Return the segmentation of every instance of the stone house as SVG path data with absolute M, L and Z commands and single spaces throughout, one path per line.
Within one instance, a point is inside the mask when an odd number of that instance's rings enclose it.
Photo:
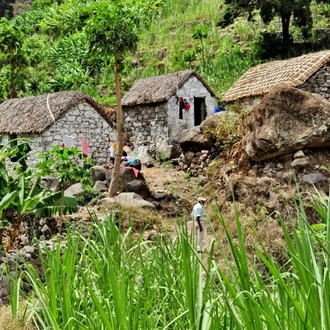
M 98 164 L 105 163 L 108 159 L 108 137 L 114 138 L 116 133 L 112 123 L 97 102 L 86 94 L 81 92 L 69 91 L 7 100 L 0 104 L 0 135 L 5 142 L 18 138 L 25 138 L 30 140 L 31 151 L 28 158 L 28 165 L 33 166 L 37 161 L 38 153 L 49 150 L 54 145 L 61 145 L 66 138 L 71 137 L 71 141 L 75 142 L 78 147 L 82 147 L 82 141 L 87 142 L 90 155 L 93 157 Z
M 263 96 L 269 92 L 274 87 L 278 85 L 284 85 L 319 94 L 327 99 L 330 99 L 330 49 L 324 51 L 316 52 L 285 60 L 272 61 L 252 67 L 237 80 L 222 97 L 222 102 L 226 104 L 239 104 L 239 108 L 251 108 L 260 103 Z
M 214 108 L 217 104 L 217 98 L 215 94 L 199 74 L 191 70 L 187 70 L 154 77 L 141 79 L 137 81 L 122 99 L 123 113 L 123 120 L 125 124 L 127 139 L 133 154 L 143 160 L 149 157 L 157 157 L 161 154 L 167 158 L 173 158 L 179 151 L 179 135 L 182 130 L 188 129 L 199 125 L 205 118 L 213 113 Z

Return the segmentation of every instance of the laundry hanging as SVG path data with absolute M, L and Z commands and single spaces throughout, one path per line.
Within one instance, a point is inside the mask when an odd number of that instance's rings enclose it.
M 186 111 L 189 111 L 190 107 L 190 105 L 185 98 L 184 103 L 184 107 Z

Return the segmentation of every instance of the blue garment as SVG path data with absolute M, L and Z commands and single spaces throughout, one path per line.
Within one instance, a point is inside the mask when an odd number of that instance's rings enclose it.
M 225 112 L 225 109 L 224 109 L 220 107 L 215 106 L 213 112 L 214 113 Z
M 140 159 L 134 158 L 129 160 L 129 164 L 133 166 L 137 166 L 141 164 L 141 161 L 139 160 Z

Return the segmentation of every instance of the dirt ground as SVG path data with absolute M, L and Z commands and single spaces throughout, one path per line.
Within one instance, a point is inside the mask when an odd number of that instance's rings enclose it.
M 194 228 L 193 226 L 193 222 L 190 215 L 193 205 L 196 203 L 199 196 L 204 196 L 210 201 L 211 199 L 206 188 L 206 176 L 204 179 L 190 176 L 183 172 L 162 164 L 157 164 L 153 167 L 148 168 L 144 166 L 141 171 L 151 192 L 158 190 L 163 190 L 179 196 L 185 201 L 185 209 L 183 218 L 187 221 L 188 231 L 191 233 Z M 206 250 L 210 245 L 210 243 L 214 237 L 214 232 L 208 224 L 204 239 L 204 243 Z M 164 221 L 166 225 L 173 226 L 173 234 L 175 234 L 175 223 L 168 218 L 162 216 L 162 221 Z M 210 208 L 206 206 L 206 212 L 210 211 Z
M 272 174 L 263 170 L 271 165 L 269 164 L 285 163 L 284 159 L 274 159 L 256 164 L 251 164 L 251 170 L 245 173 L 238 171 L 234 171 L 227 176 L 222 175 L 221 165 L 211 174 L 203 179 L 190 177 L 184 172 L 158 164 L 151 168 L 143 168 L 142 173 L 151 191 L 160 190 L 165 190 L 182 197 L 186 202 L 186 217 L 189 227 L 193 226 L 189 214 L 198 196 L 205 196 L 207 200 L 206 210 L 208 217 L 208 227 L 204 242 L 207 251 L 213 238 L 226 249 L 226 240 L 223 226 L 219 220 L 216 210 L 220 210 L 228 231 L 233 235 L 234 241 L 237 236 L 236 218 L 237 214 L 245 236 L 246 247 L 252 254 L 257 241 L 256 234 L 271 254 L 280 262 L 285 262 L 282 251 L 286 244 L 280 224 L 278 214 L 281 214 L 288 228 L 291 221 L 297 221 L 297 203 L 301 197 L 310 224 L 319 222 L 320 218 L 312 204 L 313 195 L 319 194 L 325 198 L 329 195 L 330 159 L 330 148 L 303 150 L 308 158 L 308 167 L 296 170 L 290 181 L 276 178 L 276 169 Z M 307 173 L 320 173 L 327 179 L 315 186 L 301 182 L 301 178 Z M 164 217 L 162 221 L 168 221 Z

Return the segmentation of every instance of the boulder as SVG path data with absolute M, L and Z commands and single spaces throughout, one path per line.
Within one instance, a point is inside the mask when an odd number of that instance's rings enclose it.
M 204 149 L 209 150 L 211 149 L 212 145 L 211 141 L 203 134 L 200 128 L 200 126 L 197 126 L 190 129 L 185 130 L 181 132 L 179 139 L 180 146 L 183 152 L 189 152 L 187 151 L 197 152 Z
M 221 112 L 207 117 L 200 125 L 201 132 L 206 135 L 209 131 L 213 130 L 218 129 L 219 126 L 228 126 L 229 123 L 236 122 L 239 120 L 239 116 L 237 113 L 230 111 L 224 111 L 226 112 Z
M 66 189 L 64 193 L 65 195 L 74 196 L 78 196 L 83 194 L 83 187 L 81 183 L 77 183 L 75 184 L 74 184 L 67 189 Z
M 297 151 L 306 147 L 317 147 L 330 146 L 330 102 L 321 96 L 302 91 L 296 88 L 284 86 L 273 88 L 250 113 L 244 120 L 243 147 L 248 156 L 255 161 L 259 161 L 274 158 L 284 154 Z
M 101 192 L 108 191 L 108 187 L 107 187 L 106 183 L 105 183 L 102 181 L 96 181 L 93 187 L 93 189 L 95 189 Z
M 314 172 L 316 173 L 311 173 L 304 175 L 301 179 L 302 182 L 310 183 L 311 184 L 315 184 L 320 182 L 327 181 L 327 178 L 322 174 L 318 172 Z
M 106 208 L 107 207 L 115 205 L 115 201 L 114 198 L 106 197 L 104 198 L 99 201 L 99 205 L 101 208 L 104 207 Z
M 146 197 L 150 196 L 150 192 L 148 187 L 145 182 L 144 182 L 140 180 L 133 180 L 126 185 L 123 190 L 125 192 L 133 192 L 137 194 L 143 196 L 141 197 Z
M 181 151 L 181 149 L 178 142 L 172 141 L 174 143 L 170 144 L 164 143 L 163 144 L 159 144 L 157 148 L 156 157 L 158 161 L 163 161 L 171 159 L 179 156 Z
M 144 178 L 140 172 L 136 172 L 135 170 L 130 167 L 120 167 L 119 179 L 118 186 L 118 191 L 122 191 L 127 185 L 128 183 L 138 179 L 139 180 L 143 180 L 144 182 Z M 112 169 L 106 173 L 106 180 L 107 186 L 110 186 L 111 179 L 113 171 L 113 169 Z
M 126 193 L 121 193 L 114 198 L 116 202 L 117 203 L 122 206 L 126 207 L 137 208 L 144 208 L 155 209 L 155 205 L 143 199 L 143 197 L 135 193 L 131 192 L 124 192 Z
M 91 173 L 91 177 L 93 184 L 97 182 L 98 181 L 105 181 L 106 179 L 106 169 L 102 166 L 94 166 L 90 169 Z

